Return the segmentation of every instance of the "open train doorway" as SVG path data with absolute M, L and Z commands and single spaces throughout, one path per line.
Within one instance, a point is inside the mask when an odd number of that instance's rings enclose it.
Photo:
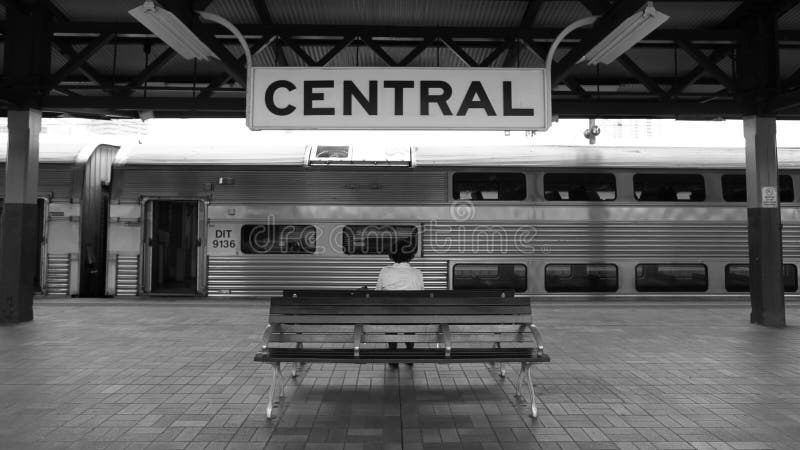
M 145 243 L 145 264 L 144 269 L 145 279 L 144 292 L 154 295 L 198 295 L 201 290 L 199 284 L 199 253 L 201 242 L 199 227 L 201 221 L 204 216 L 201 202 L 194 200 L 150 200 L 145 203 L 145 209 L 147 220 Z

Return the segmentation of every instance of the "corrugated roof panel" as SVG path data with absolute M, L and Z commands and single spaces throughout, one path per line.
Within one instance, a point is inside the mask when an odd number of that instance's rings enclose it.
M 655 2 L 655 5 L 658 10 L 670 16 L 670 18 L 663 26 L 664 28 L 675 29 L 686 29 L 711 28 L 717 25 L 721 22 L 741 4 L 741 1 L 677 1 L 675 2 Z
M 215 0 L 204 10 L 221 16 L 235 24 L 257 24 L 261 22 L 257 12 L 254 8 L 251 1 L 231 0 Z
M 493 27 L 516 26 L 524 10 L 525 3 L 516 1 L 479 0 L 281 0 L 268 1 L 268 6 L 275 23 L 292 24 L 373 25 L 404 26 L 474 26 Z
M 562 28 L 575 21 L 591 14 L 579 1 L 548 1 L 543 4 L 533 25 L 538 28 Z
M 128 11 L 142 4 L 142 0 L 118 0 L 108 1 L 86 0 L 52 0 L 52 3 L 72 21 L 122 22 L 134 22 L 133 17 L 128 14 Z
M 780 29 L 794 30 L 800 30 L 800 5 L 798 5 L 785 14 L 779 18 L 778 24 Z

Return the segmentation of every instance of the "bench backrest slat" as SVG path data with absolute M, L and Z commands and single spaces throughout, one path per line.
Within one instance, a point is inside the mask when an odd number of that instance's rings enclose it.
M 437 298 L 421 297 L 405 297 L 403 292 L 388 292 L 392 294 L 380 298 L 370 297 L 276 297 L 271 300 L 269 321 L 273 326 L 268 342 L 277 344 L 300 343 L 329 344 L 353 343 L 357 329 L 361 331 L 361 341 L 367 343 L 407 342 L 430 343 L 440 343 L 444 341 L 443 323 L 447 325 L 452 342 L 460 344 L 477 343 L 487 344 L 496 343 L 530 343 L 532 338 L 522 325 L 530 324 L 532 319 L 530 298 L 522 297 L 499 298 L 475 295 L 466 297 L 450 296 Z
M 328 315 L 316 314 L 314 315 L 272 315 L 270 320 L 279 323 L 310 324 L 324 325 L 329 324 L 357 324 L 362 323 L 385 324 L 418 324 L 433 323 L 456 324 L 493 324 L 516 323 L 531 323 L 531 314 L 515 315 L 510 314 L 502 315 L 449 315 L 445 314 L 433 315 L 391 315 L 377 316 L 349 315 Z

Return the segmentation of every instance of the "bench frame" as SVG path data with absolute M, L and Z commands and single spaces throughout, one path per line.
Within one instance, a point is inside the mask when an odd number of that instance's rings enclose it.
M 436 345 L 437 350 L 417 349 L 392 351 L 393 358 L 378 357 L 383 351 L 372 349 L 376 355 L 365 355 L 361 347 L 366 335 L 363 322 L 352 324 L 352 348 L 337 350 L 339 356 L 333 354 L 310 359 L 284 352 L 276 355 L 270 350 L 271 337 L 276 333 L 282 333 L 283 322 L 273 322 L 271 317 L 263 333 L 261 351 L 257 353 L 254 359 L 261 362 L 268 362 L 272 366 L 273 374 L 266 411 L 267 418 L 271 419 L 277 391 L 279 399 L 285 397 L 285 386 L 291 378 L 297 377 L 299 366 L 309 362 L 324 362 L 361 364 L 372 363 L 434 363 L 438 364 L 488 362 L 491 366 L 500 363 L 500 377 L 506 377 L 505 363 L 520 362 L 520 369 L 515 382 L 509 380 L 515 390 L 515 397 L 527 402 L 522 392 L 522 381 L 526 383 L 530 397 L 530 413 L 535 419 L 538 415 L 531 369 L 534 363 L 549 362 L 550 358 L 544 352 L 542 335 L 533 323 L 518 323 L 518 336 L 530 334 L 536 347 L 530 349 L 530 356 L 504 356 L 480 359 L 473 356 L 467 359 L 452 358 L 452 343 L 450 323 L 439 323 L 436 341 L 428 340 L 424 342 Z M 289 299 L 298 300 L 314 298 L 318 301 L 326 295 L 341 298 L 345 295 L 358 298 L 369 298 L 372 292 L 363 291 L 337 291 L 288 291 L 289 295 L 274 300 Z M 454 295 L 453 291 L 429 291 L 431 295 L 422 295 L 414 293 L 407 298 L 435 297 L 435 292 L 440 292 L 439 298 L 464 298 L 472 296 Z M 404 292 L 383 292 L 378 297 L 404 298 Z M 481 347 L 476 349 L 490 355 L 492 350 L 501 348 L 500 343 L 496 342 L 488 349 Z M 283 371 L 288 363 L 292 363 L 291 377 L 285 375 Z M 507 291 L 499 292 L 496 298 L 500 301 L 508 297 Z M 304 342 L 296 342 L 294 348 L 302 352 Z M 437 352 L 437 356 L 418 357 L 423 353 Z M 396 341 L 403 342 L 403 332 L 400 331 Z M 474 296 L 486 297 L 486 292 Z M 386 325 L 403 326 L 391 322 Z M 299 292 L 309 294 L 300 296 Z

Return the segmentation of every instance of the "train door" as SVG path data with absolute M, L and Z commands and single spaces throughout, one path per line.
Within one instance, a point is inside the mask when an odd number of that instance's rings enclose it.
M 143 272 L 145 276 L 143 289 L 145 293 L 160 295 L 196 295 L 201 293 L 199 282 L 200 267 L 199 262 L 199 248 L 201 244 L 199 226 L 204 214 L 201 202 L 192 200 L 150 200 L 145 203 L 145 253 Z
M 37 199 L 37 237 L 38 241 L 37 250 L 35 253 L 37 271 L 34 274 L 34 292 L 39 292 L 40 294 L 43 290 L 42 281 L 45 269 L 42 263 L 46 254 L 45 227 L 46 209 L 46 200 L 41 198 Z M 0 227 L 2 227 L 2 219 L 4 199 L 0 197 Z

